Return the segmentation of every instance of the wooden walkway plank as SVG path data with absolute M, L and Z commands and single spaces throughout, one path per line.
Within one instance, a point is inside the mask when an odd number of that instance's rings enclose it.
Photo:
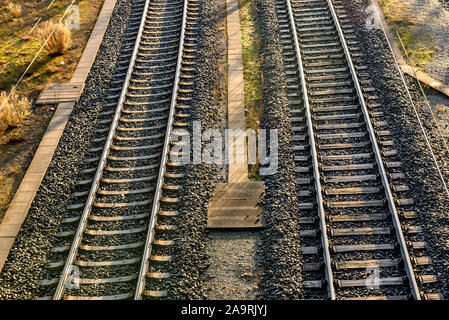
M 263 182 L 252 181 L 241 183 L 231 183 L 225 184 L 221 183 L 217 185 L 219 191 L 215 190 L 212 198 L 209 203 L 207 228 L 259 228 L 264 226 L 263 215 L 263 211 L 259 204 L 260 200 L 263 195 L 265 187 Z

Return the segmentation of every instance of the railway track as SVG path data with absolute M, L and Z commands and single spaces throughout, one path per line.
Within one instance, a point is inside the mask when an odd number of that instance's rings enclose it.
M 434 274 L 430 259 L 426 255 L 421 226 L 417 220 L 409 190 L 386 122 L 382 120 L 381 101 L 375 92 L 366 67 L 358 62 L 362 54 L 353 28 L 340 1 L 320 0 L 277 0 L 276 4 L 287 82 L 287 92 L 290 108 L 297 188 L 300 201 L 300 215 L 304 278 L 307 298 L 354 299 L 438 299 L 443 298 L 431 286 L 438 280 Z
M 170 276 L 171 248 L 174 244 L 170 234 L 176 227 L 174 220 L 178 213 L 176 209 L 183 171 L 182 164 L 171 162 L 168 158 L 172 144 L 170 137 L 179 128 L 187 128 L 193 83 L 192 76 L 194 70 L 197 14 L 199 2 L 195 0 L 135 0 L 115 70 L 104 101 L 105 110 L 98 121 L 92 143 L 85 157 L 82 169 L 63 221 L 39 284 L 39 299 L 68 299 L 75 300 L 98 299 L 132 299 L 160 298 L 167 295 L 166 282 Z

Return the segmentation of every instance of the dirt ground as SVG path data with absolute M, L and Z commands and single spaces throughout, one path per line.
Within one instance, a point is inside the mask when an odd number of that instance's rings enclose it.
M 428 74 L 433 78 L 449 86 L 449 1 L 443 0 L 380 0 L 381 5 L 390 27 L 396 38 L 396 29 L 398 32 L 407 54 L 410 59 L 409 63 L 414 67 Z M 435 121 L 438 125 L 441 132 L 441 139 L 445 139 L 449 146 L 449 97 L 442 94 L 437 91 L 430 88 L 424 88 L 425 96 L 422 97 L 423 100 L 427 99 L 429 103 L 431 112 L 433 112 Z M 399 39 L 396 39 L 398 46 L 402 49 Z
M 38 40 L 33 35 L 35 31 L 28 35 L 35 23 L 42 17 L 38 26 L 49 18 L 56 22 L 70 3 L 66 0 L 55 0 L 48 11 L 47 6 L 53 1 L 33 1 L 25 2 L 21 0 L 11 1 L 0 0 L 0 90 L 10 90 L 11 86 L 18 80 L 40 47 Z M 0 138 L 0 221 L 1 221 L 29 165 L 54 112 L 55 106 L 33 106 L 31 113 L 19 127 L 9 128 Z M 79 12 L 79 29 L 72 29 L 72 45 L 64 55 L 50 56 L 43 51 L 26 75 L 23 81 L 17 89 L 17 92 L 33 101 L 37 98 L 40 92 L 48 82 L 68 82 L 74 71 L 95 24 L 104 0 L 79 0 L 77 4 Z M 21 4 L 22 11 L 18 17 L 10 17 L 7 7 L 10 3 Z
M 449 41 L 449 8 L 444 6 L 442 0 L 380 0 L 383 10 L 394 34 L 397 29 L 411 61 L 411 65 L 429 74 L 434 78 L 449 86 Z
M 54 111 L 54 107 L 46 106 L 34 108 L 31 114 L 25 120 L 22 126 L 10 130 L 0 137 L 0 221 L 2 219 L 15 192 L 19 186 L 22 179 L 31 160 L 50 121 Z

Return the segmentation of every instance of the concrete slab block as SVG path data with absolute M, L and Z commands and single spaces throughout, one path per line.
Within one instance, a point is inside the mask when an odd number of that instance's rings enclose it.
M 25 216 L 18 214 L 8 214 L 7 216 L 6 214 L 2 221 L 2 224 L 9 225 L 20 225 L 20 227 L 23 223 L 25 218 Z
M 14 242 L 14 238 L 12 237 L 0 237 L 0 252 L 4 250 L 8 250 L 9 251 L 12 246 Z
M 48 167 L 48 162 L 37 163 L 36 161 L 36 163 L 32 163 L 29 167 L 27 171 L 27 172 L 34 173 L 45 173 Z
M 43 137 L 43 140 L 42 138 L 40 146 L 47 147 L 53 147 L 57 146 L 60 140 L 60 137 Z
M 228 70 L 241 70 L 243 71 L 243 65 L 241 60 L 228 60 Z M 243 72 L 241 73 L 243 74 Z
M 22 187 L 18 189 L 11 203 L 20 203 L 18 202 L 25 203 L 30 203 L 34 200 L 34 196 L 39 186 L 39 184 L 27 184 Z
M 9 206 L 5 216 L 8 214 L 23 214 L 28 210 L 29 204 L 30 203 L 16 202 L 17 203 L 12 202 Z M 1 223 L 0 225 L 1 227 Z
M 16 223 L 12 224 L 4 223 L 2 222 L 0 225 L 0 237 L 16 237 L 22 225 L 22 223 Z

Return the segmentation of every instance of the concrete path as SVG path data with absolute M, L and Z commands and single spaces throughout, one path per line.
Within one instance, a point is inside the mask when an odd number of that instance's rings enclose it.
M 227 10 L 227 26 L 228 48 L 228 129 L 239 130 L 245 131 L 244 87 L 243 75 L 242 50 L 238 4 L 238 0 L 226 0 Z M 228 182 L 243 182 L 248 181 L 248 171 L 246 147 L 239 151 L 235 150 L 236 146 L 236 141 L 232 141 L 229 145 L 228 153 L 233 155 L 233 159 L 242 159 L 244 163 L 229 164 L 228 178 Z
M 264 191 L 264 183 L 259 181 L 248 181 L 248 161 L 245 131 L 246 127 L 245 120 L 244 93 L 243 65 L 242 60 L 242 49 L 238 0 L 226 0 L 228 73 L 228 129 L 238 130 L 235 136 L 229 143 L 227 153 L 229 162 L 227 183 L 217 184 L 214 194 L 209 203 L 208 216 L 208 228 L 258 228 L 263 227 L 262 209 L 257 205 Z

